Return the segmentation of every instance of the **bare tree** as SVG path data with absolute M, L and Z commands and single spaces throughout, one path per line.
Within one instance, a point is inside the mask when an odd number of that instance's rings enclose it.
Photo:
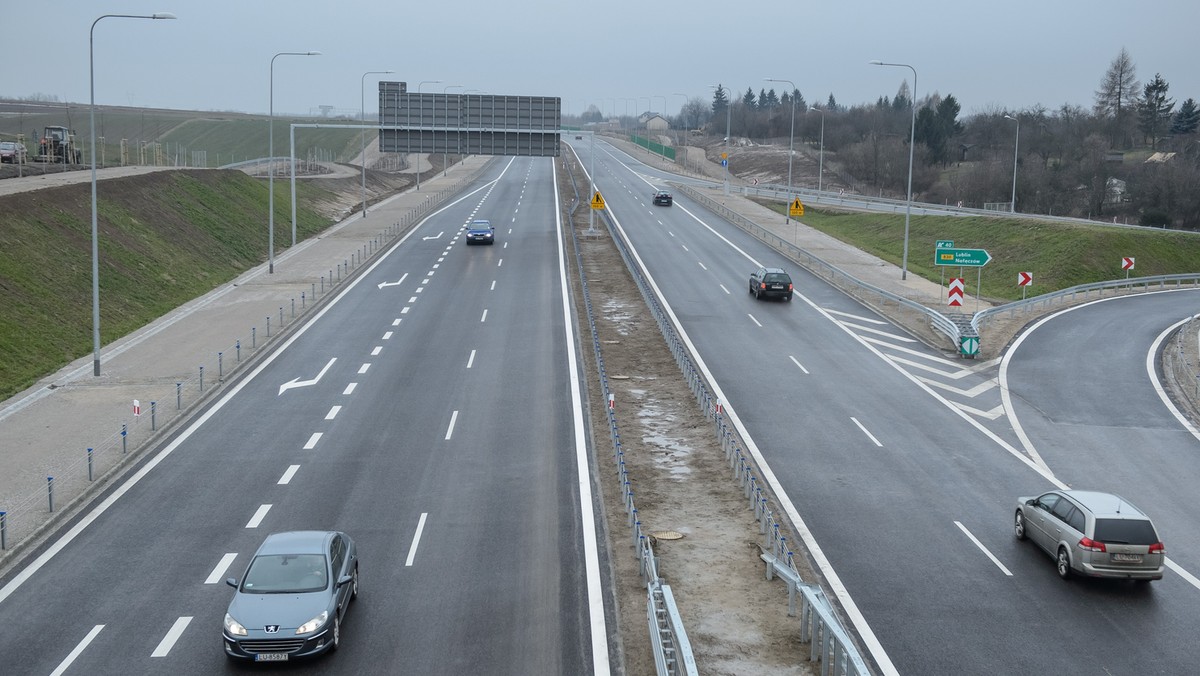
M 1136 78 L 1136 67 L 1126 49 L 1123 47 L 1111 63 L 1102 80 L 1099 88 L 1095 93 L 1095 112 L 1098 117 L 1111 119 L 1113 123 L 1113 145 L 1126 144 L 1133 117 L 1132 113 L 1137 101 L 1137 94 L 1140 84 Z

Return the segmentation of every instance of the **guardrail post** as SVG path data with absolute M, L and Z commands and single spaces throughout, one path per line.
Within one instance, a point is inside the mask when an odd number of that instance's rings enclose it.
M 325 276 L 321 276 L 320 280 L 321 288 L 321 294 L 323 295 L 325 291 Z
M 295 310 L 295 298 L 291 298 L 291 318 L 295 318 L 296 313 Z M 303 293 L 302 291 L 302 295 L 303 297 Z
M 127 453 L 127 424 L 123 423 L 121 432 L 122 446 L 122 453 L 125 454 Z
M 240 343 L 240 339 L 235 341 L 236 357 L 236 361 L 240 363 L 240 351 L 241 347 Z
M 256 348 L 256 327 L 252 327 L 252 349 Z
M 151 420 L 152 427 L 152 431 L 156 430 L 156 401 L 151 400 L 150 404 Z
M 279 324 L 281 329 L 284 324 L 284 314 L 283 310 L 284 310 L 283 306 L 279 306 Z
M 270 338 L 270 322 L 271 318 L 268 314 L 268 316 L 266 316 L 266 336 Z
M 88 476 L 89 482 L 93 480 L 93 448 L 89 447 L 87 450 L 87 464 Z
M 6 550 L 6 517 L 7 513 L 4 511 L 0 511 L 0 550 Z
M 48 491 L 49 511 L 52 512 L 54 511 L 53 486 L 53 476 L 47 476 Z
M 219 379 L 223 379 L 223 354 L 220 350 L 218 353 L 218 375 Z
M 204 378 L 203 380 L 204 372 L 204 366 L 201 365 L 199 368 L 199 390 L 202 394 L 203 388 Z
M 181 389 L 182 383 L 178 382 L 177 381 L 176 386 L 177 410 L 181 410 Z

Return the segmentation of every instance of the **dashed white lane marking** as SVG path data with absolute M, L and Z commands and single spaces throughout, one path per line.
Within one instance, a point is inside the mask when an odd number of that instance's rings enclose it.
M 247 523 L 245 528 L 249 529 L 258 527 L 271 509 L 272 504 L 263 504 L 257 509 L 255 513 Z
M 292 464 L 287 469 L 277 482 L 277 485 L 288 485 L 300 467 L 298 464 Z
M 501 259 L 498 259 L 498 267 L 502 266 L 503 261 L 502 257 Z
M 406 306 L 401 309 L 401 314 L 406 314 L 410 311 L 410 307 Z
M 728 295 L 730 295 L 730 291 L 722 284 L 719 283 L 720 288 Z
M 392 326 L 397 326 L 401 323 L 402 319 L 400 318 L 395 318 L 392 323 Z
M 702 269 L 707 271 L 708 269 L 702 262 L 698 261 L 697 262 L 698 264 Z
M 371 353 L 370 352 L 371 356 L 377 356 L 381 353 L 382 349 L 382 346 L 377 346 L 375 347 L 374 347 Z M 390 331 L 389 334 L 390 336 Z
M 486 319 L 488 311 L 489 310 L 485 309 L 482 314 L 480 322 L 482 323 L 486 321 Z
M 390 340 L 393 335 L 393 331 L 386 331 L 383 335 L 382 339 L 385 340 Z
M 167 656 L 193 618 L 192 616 L 183 616 L 178 618 L 160 642 L 151 655 L 153 657 L 163 657 Z
M 793 356 L 788 356 L 795 365 L 801 369 L 804 374 L 809 374 L 809 371 Z
M 871 432 L 867 430 L 863 424 L 854 417 L 851 417 L 851 419 L 868 438 L 878 447 L 882 447 L 882 445 Z
M 79 656 L 82 652 L 96 637 L 106 625 L 98 624 L 93 627 L 85 637 L 68 655 L 49 676 L 61 676 Z
M 753 315 L 749 314 L 748 315 L 748 316 L 755 324 L 761 328 L 763 326 Z
M 496 280 L 493 280 L 490 287 L 490 290 L 494 290 L 496 286 Z
M 439 263 L 444 261 L 444 257 L 439 257 L 438 260 Z
M 668 230 L 668 234 L 672 237 L 674 238 L 675 236 L 673 232 L 669 231 Z
M 358 383 L 350 382 L 347 386 L 343 392 L 343 395 L 348 395 L 352 394 L 356 387 Z
M 411 303 L 415 303 L 418 299 L 416 296 L 412 296 L 408 301 L 411 305 Z
M 337 416 L 343 406 L 337 405 L 333 405 L 324 418 L 326 420 L 333 420 Z
M 368 363 L 364 363 L 359 369 L 357 373 L 360 374 L 365 374 L 372 364 Z
M 310 450 L 314 448 L 320 439 L 324 434 L 321 432 L 314 432 L 310 437 L 303 447 L 304 450 Z
M 956 520 L 954 523 L 980 550 L 984 552 L 987 557 L 1008 577 L 1013 575 L 979 540 L 960 522 Z
M 237 556 L 237 553 L 225 553 L 204 582 L 204 584 L 215 584 L 220 581 Z
M 458 414 L 458 410 L 454 410 L 451 417 L 447 431 L 445 436 L 445 440 L 451 440 Z
M 506 249 L 508 244 L 508 242 L 505 242 L 502 247 L 502 248 Z
M 414 536 L 405 564 L 406 567 L 412 567 L 419 543 L 427 517 L 427 513 L 422 513 L 419 520 Z
M 476 355 L 476 350 L 472 349 L 469 357 L 466 368 L 472 368 L 473 362 Z
M 684 251 L 686 251 L 690 252 L 690 251 L 686 245 L 681 245 Z

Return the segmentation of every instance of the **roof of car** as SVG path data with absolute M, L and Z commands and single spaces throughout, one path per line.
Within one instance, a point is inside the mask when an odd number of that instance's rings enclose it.
M 257 554 L 290 554 L 323 553 L 327 550 L 327 542 L 335 533 L 331 531 L 290 531 L 270 534 L 259 548 Z
M 476 219 L 471 222 L 470 227 L 475 228 L 486 228 L 491 227 L 489 220 L 483 219 Z
M 1103 492 L 1079 490 L 1060 491 L 1085 507 L 1097 517 L 1118 518 L 1148 518 L 1139 509 L 1120 496 Z

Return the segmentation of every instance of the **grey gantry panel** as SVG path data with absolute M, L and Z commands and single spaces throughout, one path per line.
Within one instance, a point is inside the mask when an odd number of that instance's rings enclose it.
M 380 152 L 443 153 L 515 156 L 559 156 L 561 99 L 554 97 L 515 96 L 433 93 L 408 93 L 404 83 L 379 82 Z

